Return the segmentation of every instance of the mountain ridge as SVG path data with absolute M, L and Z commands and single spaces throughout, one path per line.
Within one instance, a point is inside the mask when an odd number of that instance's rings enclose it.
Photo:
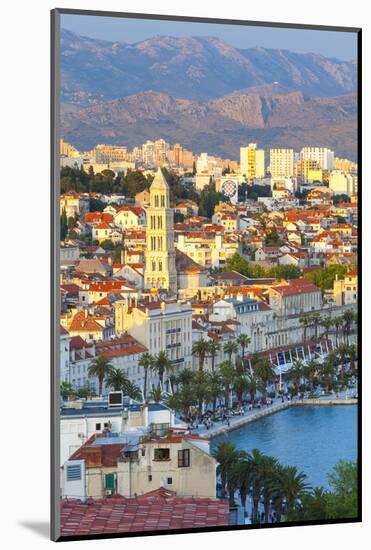
M 267 95 L 252 93 L 239 94 L 235 92 L 216 99 L 203 102 L 173 97 L 168 94 L 150 90 L 90 106 L 62 115 L 62 136 L 84 151 L 99 142 L 124 144 L 131 148 L 149 139 L 163 138 L 171 143 L 180 142 L 195 152 L 205 151 L 230 158 L 238 158 L 239 146 L 256 139 L 261 146 L 289 146 L 300 147 L 313 144 L 306 140 L 314 134 L 323 146 L 338 146 L 337 154 L 356 157 L 356 143 L 349 138 L 352 127 L 356 133 L 357 104 L 355 95 L 309 98 L 297 91 Z M 341 138 L 341 126 L 348 129 Z M 337 128 L 333 136 L 331 127 Z
M 173 96 L 202 101 L 224 96 L 232 92 L 256 86 L 272 85 L 276 83 L 293 91 L 300 91 L 309 96 L 332 96 L 353 93 L 356 89 L 356 63 L 338 60 L 311 53 L 300 54 L 280 49 L 257 48 L 237 49 L 216 37 L 183 37 L 157 36 L 132 44 L 123 41 L 115 42 L 90 38 L 62 29 L 61 44 L 62 101 L 66 104 L 72 104 L 81 107 L 134 94 L 152 89 Z

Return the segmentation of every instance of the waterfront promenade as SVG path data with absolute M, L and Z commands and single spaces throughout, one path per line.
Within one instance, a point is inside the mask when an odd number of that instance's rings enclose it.
M 329 396 L 324 396 L 313 399 L 295 399 L 282 401 L 268 405 L 264 405 L 258 409 L 254 409 L 245 412 L 243 416 L 233 416 L 229 417 L 229 425 L 225 422 L 218 422 L 208 429 L 203 425 L 199 425 L 198 429 L 193 429 L 191 433 L 196 433 L 203 437 L 208 438 L 225 434 L 266 416 L 289 408 L 293 406 L 342 406 L 358 404 L 358 399 L 354 397 L 349 397 L 342 393 L 339 397 Z

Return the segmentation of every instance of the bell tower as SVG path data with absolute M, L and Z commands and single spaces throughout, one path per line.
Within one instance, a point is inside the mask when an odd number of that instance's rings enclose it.
M 165 289 L 172 295 L 176 295 L 177 291 L 177 275 L 175 265 L 174 230 L 173 217 L 173 210 L 170 206 L 170 202 L 169 187 L 160 167 L 156 174 L 150 189 L 150 205 L 146 212 L 147 216 L 146 248 L 145 257 L 145 288 L 154 288 Z

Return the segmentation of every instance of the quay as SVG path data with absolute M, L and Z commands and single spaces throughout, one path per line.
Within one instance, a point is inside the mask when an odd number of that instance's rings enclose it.
M 234 417 L 230 418 L 230 425 L 225 424 L 212 427 L 208 430 L 203 426 L 193 431 L 203 437 L 209 439 L 216 436 L 222 435 L 237 429 L 249 423 L 254 422 L 264 417 L 289 408 L 293 406 L 329 406 L 354 405 L 358 404 L 358 398 L 352 398 L 347 399 L 341 398 L 326 398 L 320 398 L 316 399 L 296 399 L 264 406 L 260 409 L 246 412 L 244 416 Z

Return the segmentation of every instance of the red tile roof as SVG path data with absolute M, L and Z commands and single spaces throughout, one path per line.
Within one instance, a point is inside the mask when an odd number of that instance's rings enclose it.
M 85 504 L 78 500 L 62 500 L 61 505 L 61 536 L 70 536 L 141 532 L 146 531 L 165 531 L 175 529 L 187 529 L 211 527 L 228 525 L 228 516 L 229 508 L 227 499 L 197 498 L 178 497 L 172 492 L 164 489 L 160 489 L 132 498 L 125 498 L 120 496 L 95 500 L 89 498 Z
M 74 499 L 61 501 L 61 536 L 70 536 L 89 535 L 151 531 L 157 530 L 188 529 L 228 525 L 228 517 L 229 507 L 227 499 L 197 498 L 177 497 L 173 492 L 161 488 L 143 495 L 132 498 L 125 498 L 120 496 L 94 500 L 89 498 L 86 503 Z

